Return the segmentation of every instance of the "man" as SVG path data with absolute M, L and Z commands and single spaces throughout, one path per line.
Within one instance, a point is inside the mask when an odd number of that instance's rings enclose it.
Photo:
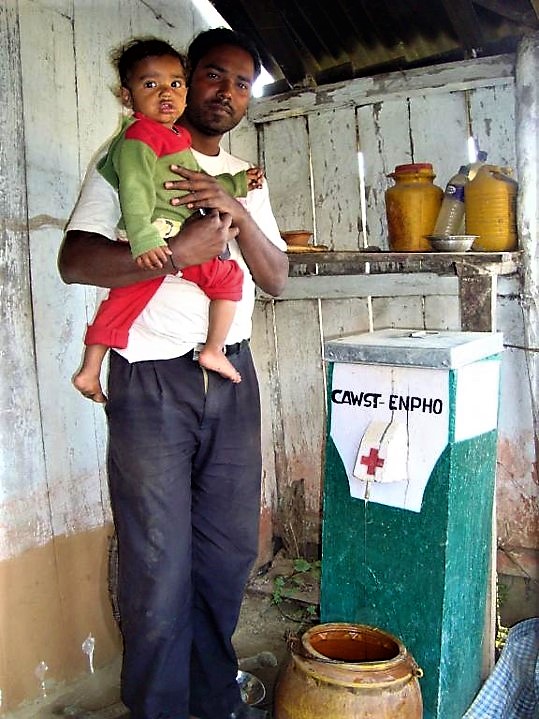
M 132 261 L 128 247 L 113 241 L 119 210 L 117 198 L 97 172 L 89 175 L 71 219 L 58 262 L 63 281 L 112 287 L 167 273 L 162 285 L 131 328 L 127 349 L 111 352 L 107 412 L 109 435 L 109 485 L 119 551 L 119 605 L 124 648 L 121 697 L 135 719 L 232 719 L 264 717 L 266 713 L 242 703 L 236 680 L 237 662 L 231 642 L 248 574 L 257 552 L 261 468 L 259 395 L 249 344 L 255 284 L 276 297 L 286 282 L 288 261 L 269 203 L 266 185 L 249 193 L 245 204 L 227 195 L 211 175 L 245 169 L 247 164 L 219 149 L 221 136 L 237 125 L 247 110 L 251 86 L 261 67 L 258 54 L 248 39 L 224 27 L 202 33 L 192 42 L 188 56 L 191 74 L 187 109 L 180 122 L 192 134 L 192 147 L 199 163 L 208 175 L 176 168 L 181 179 L 166 184 L 169 189 L 190 191 L 171 203 L 210 210 L 206 216 L 189 221 L 171 242 L 171 265 L 163 271 L 140 271 Z M 244 271 L 243 295 L 226 343 L 243 380 L 236 384 L 202 368 L 193 359 L 193 348 L 205 339 L 208 300 L 198 287 L 181 279 L 181 268 L 210 260 L 228 247 Z

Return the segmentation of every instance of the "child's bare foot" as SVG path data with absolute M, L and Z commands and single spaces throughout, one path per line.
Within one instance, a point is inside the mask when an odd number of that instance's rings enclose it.
M 106 403 L 107 399 L 103 392 L 99 378 L 92 374 L 87 373 L 82 370 L 74 375 L 72 382 L 75 387 L 83 396 L 92 400 L 97 403 Z
M 200 365 L 209 370 L 215 371 L 225 378 L 230 380 L 235 383 L 241 382 L 241 375 L 232 364 L 221 350 L 215 350 L 205 347 L 200 350 L 198 357 L 198 361 Z

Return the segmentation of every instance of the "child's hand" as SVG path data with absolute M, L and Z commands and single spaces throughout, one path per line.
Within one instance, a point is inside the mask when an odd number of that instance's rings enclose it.
M 150 270 L 153 269 L 161 269 L 167 264 L 169 256 L 172 255 L 172 251 L 166 246 L 162 246 L 148 251 L 138 256 L 135 261 L 138 266 L 142 269 Z
M 264 175 L 263 170 L 258 167 L 248 168 L 246 172 L 247 174 L 248 189 L 249 191 L 262 188 L 262 183 Z

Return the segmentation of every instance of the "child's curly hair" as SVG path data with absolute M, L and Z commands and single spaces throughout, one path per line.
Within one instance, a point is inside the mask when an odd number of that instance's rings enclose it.
M 152 57 L 171 56 L 177 58 L 185 69 L 186 65 L 185 57 L 168 43 L 153 37 L 138 37 L 131 40 L 111 52 L 111 61 L 118 73 L 121 87 L 128 87 L 128 83 L 135 64 L 148 57 Z

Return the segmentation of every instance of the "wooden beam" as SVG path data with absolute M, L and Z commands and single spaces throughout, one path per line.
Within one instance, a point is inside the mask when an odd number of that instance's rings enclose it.
M 298 116 L 322 110 L 332 110 L 340 107 L 370 105 L 389 99 L 396 99 L 441 92 L 445 93 L 483 87 L 486 80 L 490 86 L 512 83 L 514 78 L 514 55 L 509 55 L 498 56 L 443 64 L 430 67 L 427 71 L 423 68 L 379 75 L 375 77 L 362 78 L 321 87 L 317 89 L 298 90 L 267 98 L 260 98 L 251 102 L 248 114 L 249 120 L 258 123 Z
M 497 275 L 471 275 L 464 272 L 459 277 L 459 293 L 462 331 L 469 331 L 492 332 L 496 330 L 496 297 Z

